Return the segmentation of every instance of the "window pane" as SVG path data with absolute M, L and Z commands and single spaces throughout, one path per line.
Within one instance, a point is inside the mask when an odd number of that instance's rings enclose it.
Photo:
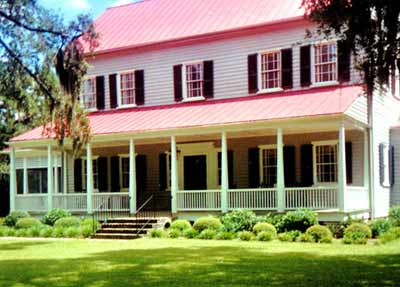
M 91 109 L 96 108 L 96 85 L 95 78 L 91 78 L 93 79 L 88 79 L 84 81 L 83 86 L 83 90 L 82 95 L 84 107 L 87 109 Z
M 201 63 L 196 63 L 198 64 L 194 64 L 186 65 L 186 82 L 187 98 L 200 97 L 204 96 L 203 95 L 203 64 Z
M 316 170 L 318 182 L 324 183 L 337 182 L 337 145 L 327 145 L 323 146 L 316 146 Z
M 325 43 L 327 44 L 322 44 L 314 46 L 315 55 L 314 59 L 315 65 L 315 82 L 320 82 L 333 81 L 337 80 L 337 75 L 336 71 L 337 65 L 337 50 L 336 43 Z
M 134 73 L 132 72 L 130 73 L 125 73 L 120 75 L 120 84 L 121 104 L 124 105 L 130 105 L 135 104 L 135 80 Z
M 281 55 L 280 51 L 275 51 L 277 52 L 272 52 L 264 54 L 261 55 L 262 81 L 262 88 L 265 89 L 279 88 L 281 86 L 280 82 L 281 68 L 281 58 L 280 60 Z

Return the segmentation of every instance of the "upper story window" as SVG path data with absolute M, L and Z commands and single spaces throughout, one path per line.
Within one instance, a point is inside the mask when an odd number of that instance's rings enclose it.
M 94 78 L 89 78 L 84 80 L 83 85 L 82 98 L 82 102 L 84 106 L 85 109 L 90 110 L 96 109 L 96 78 L 92 77 Z
M 323 142 L 314 144 L 315 150 L 314 149 L 315 157 L 315 173 L 314 175 L 317 183 L 336 183 L 338 179 L 338 175 L 337 158 L 338 148 L 337 143 L 333 142 Z
M 337 81 L 337 47 L 336 42 L 331 42 L 327 43 L 318 44 L 314 46 L 314 68 L 315 80 L 314 78 L 315 83 L 328 82 L 332 82 Z
M 134 71 L 129 72 L 120 73 L 119 76 L 119 88 L 120 106 L 131 106 L 136 104 L 136 100 L 135 81 L 135 75 Z
M 201 62 L 199 63 L 187 64 L 185 65 L 186 83 L 186 88 L 185 98 L 189 99 L 198 98 L 203 98 L 203 77 L 204 73 L 203 68 L 203 63 Z
M 261 82 L 262 90 L 266 90 L 270 89 L 281 88 L 281 51 L 274 51 L 261 54 Z

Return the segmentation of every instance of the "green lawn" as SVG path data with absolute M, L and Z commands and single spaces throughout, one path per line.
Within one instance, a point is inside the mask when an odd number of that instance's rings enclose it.
M 0 240 L 0 286 L 14 287 L 29 286 L 61 287 L 72 286 L 187 286 L 195 287 L 204 286 L 400 286 L 400 241 L 381 246 L 348 246 L 338 243 L 326 244 L 291 243 L 269 242 L 207 241 L 176 239 L 142 239 L 134 241 L 59 240 Z

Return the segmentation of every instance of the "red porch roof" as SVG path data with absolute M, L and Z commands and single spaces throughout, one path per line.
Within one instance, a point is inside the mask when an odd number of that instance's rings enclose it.
M 191 103 L 184 103 L 162 106 L 125 109 L 91 113 L 89 117 L 93 135 L 100 135 L 126 133 L 134 133 L 177 129 L 181 128 L 213 126 L 257 122 L 279 119 L 286 119 L 307 117 L 342 114 L 350 107 L 357 97 L 361 95 L 363 91 L 361 86 L 330 87 L 298 91 L 282 92 L 271 94 L 256 95 L 224 100 L 213 100 Z M 27 141 L 44 139 L 41 126 L 14 138 L 10 141 Z
M 102 53 L 111 52 L 126 48 L 132 48 L 181 39 L 186 39 L 223 32 L 234 31 L 303 18 L 304 11 L 301 7 L 301 0 L 144 0 L 139 2 L 107 9 L 95 22 L 96 31 L 100 34 L 100 46 L 96 49 L 96 53 Z

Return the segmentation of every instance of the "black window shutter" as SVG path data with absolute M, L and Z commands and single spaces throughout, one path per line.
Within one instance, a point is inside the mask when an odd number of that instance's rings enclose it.
M 233 150 L 228 150 L 228 175 L 229 181 L 228 179 L 229 184 L 229 188 L 236 188 L 234 185 L 234 154 Z
M 145 95 L 144 76 L 144 71 L 142 70 L 139 70 L 135 71 L 135 104 L 138 105 L 144 105 L 145 101 Z
M 296 186 L 296 169 L 295 162 L 296 164 L 295 157 L 295 146 L 284 146 L 283 150 L 284 154 L 284 165 L 285 185 L 287 187 L 292 187 Z
M 75 159 L 74 164 L 74 182 L 75 190 L 76 192 L 80 192 L 83 190 L 82 185 L 82 160 L 80 159 Z
M 159 155 L 159 183 L 160 191 L 163 191 L 167 189 L 167 166 L 166 168 L 167 160 L 167 155 L 166 153 L 162 153 L 160 154 Z
M 111 191 L 114 192 L 119 192 L 120 190 L 120 167 L 119 163 L 120 159 L 118 156 L 115 156 L 111 157 Z
M 249 94 L 253 94 L 258 92 L 258 54 L 253 54 L 248 56 L 248 90 Z
M 291 89 L 293 86 L 293 82 L 292 55 L 292 49 L 290 48 L 288 49 L 284 49 L 281 51 L 282 61 L 282 88 L 285 89 Z
M 303 87 L 310 86 L 311 84 L 311 46 L 309 45 L 307 46 L 302 46 L 300 49 L 300 70 L 301 86 Z
M 309 186 L 313 185 L 313 145 L 311 144 L 306 144 L 301 146 L 301 175 L 302 185 L 305 186 Z
M 248 173 L 249 187 L 252 188 L 258 188 L 260 185 L 259 164 L 259 149 L 257 148 L 250 148 L 248 151 Z
M 109 75 L 109 84 L 110 102 L 110 107 L 113 109 L 117 108 L 117 75 L 115 74 L 111 74 L 113 75 Z
M 96 79 L 96 101 L 97 109 L 100 110 L 104 110 L 105 106 L 105 101 L 104 76 L 97 76 Z
M 174 86 L 174 97 L 176 102 L 178 102 L 182 101 L 182 65 L 175 65 L 173 68 Z
M 348 45 L 345 41 L 340 41 L 337 43 L 338 63 L 338 80 L 341 82 L 346 82 L 350 81 L 350 75 L 351 55 L 351 51 Z
M 142 192 L 146 191 L 147 185 L 147 170 L 146 155 L 137 155 L 136 158 L 136 168 L 137 184 L 138 192 Z
M 346 158 L 346 174 L 347 184 L 351 184 L 353 181 L 353 155 L 352 142 L 346 142 L 345 146 Z
M 98 175 L 99 185 L 98 183 L 99 190 L 100 192 L 104 192 L 108 191 L 108 173 L 107 158 L 105 157 L 99 157 L 97 161 L 98 167 Z
M 395 184 L 395 149 L 393 145 L 390 145 L 389 152 L 389 166 L 390 170 L 389 174 L 390 178 L 389 177 L 390 184 L 391 186 Z
M 214 96 L 214 70 L 213 61 L 204 61 L 203 66 L 204 64 L 204 97 L 207 98 L 213 98 Z

